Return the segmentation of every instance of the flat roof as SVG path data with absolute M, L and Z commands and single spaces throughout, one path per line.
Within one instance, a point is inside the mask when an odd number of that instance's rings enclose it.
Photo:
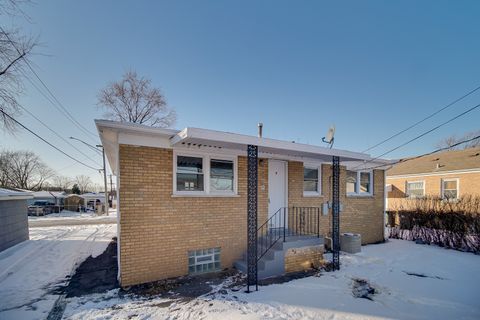
M 33 197 L 32 193 L 28 192 L 18 191 L 2 188 L 0 188 L 0 200 L 14 200 L 29 199 L 33 198 Z
M 153 127 L 131 123 L 126 123 L 108 120 L 95 120 L 96 125 L 101 139 L 105 149 L 110 166 L 115 174 L 117 162 L 116 155 L 119 142 L 119 134 L 136 135 L 135 144 L 142 145 L 142 140 L 153 139 L 162 139 L 164 142 L 163 146 L 168 148 L 185 147 L 191 147 L 220 150 L 220 149 L 241 151 L 246 153 L 247 145 L 254 145 L 258 146 L 259 152 L 263 156 L 271 154 L 272 155 L 312 159 L 324 162 L 330 162 L 333 156 L 338 156 L 342 162 L 349 163 L 356 165 L 371 161 L 372 166 L 382 164 L 389 165 L 392 161 L 381 159 L 374 159 L 368 154 L 339 149 L 307 144 L 248 135 L 200 128 L 188 127 L 182 130 L 169 129 Z

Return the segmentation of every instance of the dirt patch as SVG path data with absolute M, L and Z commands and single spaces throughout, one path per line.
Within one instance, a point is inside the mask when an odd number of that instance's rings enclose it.
M 367 280 L 363 279 L 353 279 L 352 293 L 355 298 L 362 298 L 367 299 L 373 301 L 373 295 L 379 292 L 373 287 L 371 285 Z
M 117 255 L 117 239 L 113 238 L 105 251 L 100 255 L 94 258 L 90 256 L 81 264 L 77 268 L 74 275 L 70 279 L 67 286 L 62 289 L 67 298 L 80 296 L 95 293 L 101 293 L 118 287 L 117 274 L 118 274 Z
M 137 285 L 122 289 L 122 294 L 133 294 L 141 296 L 156 296 L 158 295 L 186 300 L 190 300 L 209 293 L 212 291 L 213 287 L 220 285 L 228 278 L 238 278 L 238 271 L 231 269 L 227 269 L 220 272 L 200 275 L 179 277 L 175 278 L 161 280 L 145 284 Z

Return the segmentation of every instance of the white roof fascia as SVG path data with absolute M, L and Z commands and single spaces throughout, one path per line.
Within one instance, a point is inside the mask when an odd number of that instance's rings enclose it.
M 0 200 L 17 200 L 32 199 L 33 197 L 32 193 L 28 192 L 20 192 L 6 189 L 0 188 Z
M 266 138 L 262 138 L 240 134 L 231 133 L 205 129 L 193 128 L 185 128 L 170 139 L 173 146 L 191 139 L 195 139 L 220 143 L 225 143 L 235 145 L 256 145 L 261 148 L 265 148 L 277 150 L 281 155 L 282 151 L 288 151 L 299 152 L 312 155 L 311 156 L 319 155 L 328 156 L 339 156 L 340 158 L 356 160 L 371 160 L 371 157 L 367 154 L 360 153 L 336 149 L 331 149 L 323 147 L 273 139 Z

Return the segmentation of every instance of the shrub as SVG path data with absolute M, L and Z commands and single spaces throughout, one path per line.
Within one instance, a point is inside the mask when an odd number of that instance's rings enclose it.
M 409 204 L 395 211 L 391 211 L 387 212 L 388 218 L 388 227 L 391 238 L 396 238 L 415 241 L 420 240 L 425 243 L 432 244 L 464 251 L 480 253 L 480 197 L 470 196 L 465 196 L 457 200 L 446 200 L 432 197 L 417 199 L 409 199 Z

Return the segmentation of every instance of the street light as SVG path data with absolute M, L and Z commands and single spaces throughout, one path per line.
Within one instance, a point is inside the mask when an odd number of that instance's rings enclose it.
M 82 143 L 91 148 L 97 152 L 101 152 L 96 148 L 102 148 L 103 167 L 104 179 L 104 189 L 105 197 L 104 201 L 105 205 L 105 212 L 108 216 L 109 201 L 108 200 L 108 192 L 107 181 L 106 168 L 105 151 L 102 145 L 96 145 L 96 147 L 93 146 L 80 139 L 74 137 L 70 137 L 70 139 L 76 140 Z

